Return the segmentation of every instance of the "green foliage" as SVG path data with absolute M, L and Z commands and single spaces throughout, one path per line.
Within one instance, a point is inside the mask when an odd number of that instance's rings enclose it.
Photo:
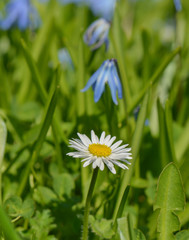
M 13 196 L 11 197 L 5 201 L 4 206 L 9 216 L 13 218 L 22 217 L 27 218 L 27 219 L 31 218 L 34 212 L 34 201 L 31 199 L 26 199 L 26 200 L 22 202 L 22 199 L 20 197 L 16 196 Z
M 64 173 L 57 175 L 53 177 L 53 187 L 54 191 L 58 194 L 59 197 L 61 197 L 65 195 L 66 197 L 70 197 L 71 195 L 71 193 L 74 188 L 74 183 L 73 179 L 71 175 L 67 173 Z
M 188 240 L 189 238 L 189 230 L 185 230 L 183 231 L 182 231 L 176 234 L 176 238 L 174 239 L 179 240 Z
M 115 234 L 112 228 L 113 226 L 113 222 L 112 220 L 102 219 L 99 220 L 94 218 L 91 214 L 89 217 L 89 219 L 90 225 L 92 229 L 93 232 L 99 236 L 104 239 L 112 239 L 113 235 Z
M 99 137 L 102 130 L 131 147 L 132 159 L 128 169 L 124 170 L 115 165 L 117 175 L 111 174 L 107 168 L 99 172 L 92 197 L 89 211 L 90 215 L 89 240 L 109 239 L 116 240 L 167 240 L 171 239 L 188 240 L 189 212 L 189 100 L 189 1 L 181 0 L 182 10 L 176 11 L 174 1 L 124 0 L 117 1 L 109 32 L 109 46 L 106 50 L 104 45 L 94 51 L 83 42 L 83 35 L 88 26 L 101 15 L 94 15 L 90 7 L 83 4 L 62 4 L 57 0 L 42 1 L 31 0 L 39 13 L 41 20 L 40 28 L 21 31 L 15 26 L 8 30 L 0 30 L 0 232 L 0 240 L 24 240 L 68 240 L 81 238 L 85 203 L 93 168 L 89 166 L 83 169 L 81 159 L 70 158 L 67 153 L 74 150 L 68 147 L 69 139 L 76 138 L 78 132 L 89 136 L 92 129 Z M 118 99 L 118 105 L 114 105 L 108 83 L 100 100 L 94 103 L 93 87 L 89 88 L 85 93 L 81 92 L 89 79 L 97 70 L 104 61 L 112 58 L 116 58 L 123 90 L 123 99 Z M 69 52 L 72 61 L 64 62 L 59 58 L 60 50 L 64 48 Z M 0 20 L 6 13 L 4 6 L 10 0 L 0 0 Z
M 33 239 L 46 240 L 55 240 L 58 239 L 53 236 L 54 235 L 49 235 L 49 234 L 52 230 L 56 228 L 56 226 L 53 222 L 53 218 L 51 217 L 50 210 L 46 209 L 45 211 L 44 209 L 42 213 L 41 213 L 38 211 L 37 211 L 35 216 L 34 217 L 30 219 L 29 224 L 30 222 L 31 229 L 30 231 L 31 235 L 30 235 Z
M 180 225 L 178 217 L 175 212 L 177 211 L 181 211 L 184 209 L 185 199 L 184 194 L 183 187 L 180 174 L 179 171 L 176 166 L 172 163 L 171 163 L 165 167 L 161 174 L 159 178 L 157 190 L 157 194 L 156 199 L 154 205 L 154 209 L 160 209 L 157 226 L 157 230 L 159 233 L 159 239 L 174 239 L 173 235 L 172 233 L 179 230 L 180 229 Z
M 146 239 L 143 233 L 138 229 L 133 229 L 133 228 L 130 217 L 129 216 L 125 216 L 127 217 L 120 218 L 117 220 L 118 226 L 116 240 L 146 240 Z
M 33 196 L 35 200 L 36 201 L 41 204 L 45 205 L 51 202 L 56 200 L 56 195 L 50 188 L 42 186 L 39 186 L 35 189 L 34 194 Z
M 7 133 L 7 129 L 4 121 L 0 118 L 0 167 L 1 167 L 4 155 L 6 141 Z

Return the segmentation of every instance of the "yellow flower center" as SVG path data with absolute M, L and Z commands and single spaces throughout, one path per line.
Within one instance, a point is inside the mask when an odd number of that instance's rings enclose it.
M 95 156 L 100 157 L 106 157 L 110 155 L 111 153 L 111 148 L 107 146 L 104 144 L 98 144 L 92 143 L 94 144 L 90 144 L 88 148 L 89 152 Z

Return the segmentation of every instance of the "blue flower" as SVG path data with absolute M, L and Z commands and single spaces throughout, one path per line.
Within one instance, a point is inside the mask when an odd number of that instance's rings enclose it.
M 67 49 L 65 48 L 61 48 L 63 49 L 59 49 L 58 54 L 58 58 L 64 69 L 73 68 L 73 65 L 71 57 Z
M 106 44 L 106 50 L 108 47 L 109 41 L 108 39 L 108 35 L 110 27 L 110 23 L 104 19 L 102 18 L 100 18 L 92 23 L 88 28 L 84 34 L 84 40 L 87 45 L 92 47 L 92 50 L 94 50 L 98 48 L 104 43 Z
M 86 2 L 86 0 L 58 0 L 61 4 L 65 4 L 64 5 L 73 3 L 77 4 L 81 4 Z
M 181 11 L 182 9 L 181 1 L 179 0 L 174 0 L 174 4 L 176 9 L 176 11 Z
M 30 0 L 10 0 L 10 2 L 5 6 L 6 17 L 0 21 L 0 25 L 1 29 L 6 30 L 10 29 L 11 27 L 16 25 L 21 30 L 23 30 L 29 27 L 34 28 L 36 28 L 39 24 L 40 23 L 39 16 L 35 8 L 31 5 Z
M 90 1 L 90 7 L 92 11 L 94 14 L 94 15 L 103 17 L 104 18 L 109 21 L 111 21 L 113 16 L 116 0 L 87 0 Z
M 117 70 L 117 63 L 116 59 L 111 59 L 103 62 L 103 63 L 100 67 L 91 77 L 87 83 L 84 89 L 80 90 L 83 92 L 87 90 L 88 90 L 89 87 L 92 86 L 94 91 L 94 101 L 97 102 L 98 102 L 101 96 L 105 89 L 105 84 L 108 83 L 111 93 L 113 102 L 117 105 L 118 104 L 116 96 L 116 92 L 118 92 L 118 96 L 121 100 L 122 96 L 122 87 L 121 83 Z

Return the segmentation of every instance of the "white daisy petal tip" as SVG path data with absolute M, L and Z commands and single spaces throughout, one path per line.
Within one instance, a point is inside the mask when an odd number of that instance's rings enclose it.
M 65 154 L 74 158 L 80 158 L 84 159 L 80 162 L 84 162 L 83 167 L 86 167 L 91 164 L 93 169 L 97 167 L 102 171 L 104 170 L 105 166 L 114 174 L 116 174 L 116 169 L 115 171 L 114 165 L 116 165 L 124 170 L 129 168 L 126 166 L 131 164 L 131 163 L 125 159 L 131 160 L 129 159 L 132 159 L 131 147 L 127 148 L 128 144 L 122 145 L 121 146 L 122 140 L 120 140 L 116 142 L 114 142 L 116 138 L 115 136 L 111 137 L 111 135 L 109 135 L 105 136 L 105 131 L 102 132 L 99 139 L 98 137 L 92 129 L 91 132 L 91 139 L 90 139 L 84 134 L 77 133 L 79 139 L 76 139 L 72 138 L 69 142 L 69 147 L 70 147 L 76 150 L 76 152 L 72 152 Z

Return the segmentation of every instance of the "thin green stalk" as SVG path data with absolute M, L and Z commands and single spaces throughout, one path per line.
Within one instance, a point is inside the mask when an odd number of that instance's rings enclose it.
M 90 205 L 92 196 L 96 181 L 98 173 L 98 167 L 95 169 L 94 169 L 91 181 L 89 188 L 89 190 L 87 196 L 84 213 L 83 228 L 82 240 L 87 240 L 88 238 L 88 220 L 90 208 Z
M 32 75 L 33 82 L 35 86 L 39 93 L 39 96 L 44 105 L 46 104 L 48 97 L 48 95 L 46 90 L 43 85 L 42 80 L 39 73 L 37 66 L 27 46 L 25 42 L 22 39 L 21 43 L 21 47 L 22 45 L 24 55 L 29 68 Z M 66 143 L 67 143 L 67 139 L 63 133 L 58 119 L 55 112 L 52 122 L 52 125 L 54 140 L 57 152 L 57 161 L 61 171 L 62 167 L 62 155 L 60 149 L 60 139 L 61 139 Z M 57 75 L 60 73 L 56 73 L 57 77 L 56 75 L 56 78 L 60 77 Z
M 1 205 L 0 207 L 0 232 L 3 232 L 4 235 L 6 240 L 21 240 L 21 239 L 17 234 L 13 227 L 13 226 L 10 221 L 8 217 L 2 207 Z
M 128 171 L 124 174 L 120 188 L 115 206 L 114 212 L 113 215 L 113 221 L 115 222 L 120 206 L 125 190 L 130 183 L 131 182 L 131 178 L 133 174 L 137 158 L 141 144 L 142 141 L 143 129 L 146 117 L 148 102 L 149 94 L 147 93 L 143 101 L 139 114 L 136 126 L 136 129 L 133 136 L 132 145 L 132 157 L 133 157 L 131 165 Z
M 50 98 L 50 100 L 47 106 L 48 107 L 46 111 L 45 115 L 39 135 L 38 139 L 34 148 L 31 158 L 28 162 L 26 167 L 24 171 L 23 177 L 18 189 L 17 193 L 19 196 L 22 195 L 23 192 L 25 188 L 29 174 L 31 170 L 31 169 L 37 160 L 40 153 L 41 148 L 45 139 L 47 132 L 52 121 L 53 116 L 57 102 L 58 94 L 58 85 Z
M 2 202 L 2 173 L 0 168 L 0 205 Z
M 85 102 L 84 95 L 85 94 L 81 93 L 81 89 L 84 87 L 85 73 L 85 69 L 84 54 L 84 50 L 83 41 L 82 37 L 80 37 L 78 49 L 78 59 L 79 59 L 77 67 L 77 94 L 76 109 L 78 117 L 81 117 L 85 112 Z
M 127 72 L 126 65 L 123 53 L 124 53 L 123 40 L 122 42 L 123 36 L 123 35 L 120 25 L 121 27 L 120 21 L 121 21 L 119 16 L 118 9 L 116 9 L 113 22 L 112 33 L 112 41 L 115 51 L 117 60 L 119 65 L 120 73 L 121 75 L 124 92 L 127 97 L 127 106 L 130 106 L 131 100 L 131 95 L 130 88 L 127 76 Z
M 2 182 L 2 166 L 4 155 L 5 148 L 7 136 L 7 130 L 5 122 L 1 119 L 1 116 L 0 118 L 0 204 L 2 201 L 2 188 L 1 190 L 2 184 L 1 186 Z
M 124 192 L 120 205 L 115 219 L 121 218 L 122 216 L 122 215 L 126 201 L 129 193 L 130 187 L 131 186 L 127 186 Z M 117 224 L 117 222 L 115 221 L 113 226 L 114 230 L 116 230 Z
M 157 69 L 149 80 L 145 86 L 140 92 L 136 98 L 134 99 L 133 100 L 132 106 L 128 109 L 129 115 L 139 103 L 146 93 L 150 88 L 153 84 L 155 84 L 157 80 L 158 80 L 160 76 L 168 65 L 177 54 L 180 53 L 181 49 L 182 48 L 178 47 L 169 55 L 165 57 L 165 58 L 162 62 L 162 63 Z

